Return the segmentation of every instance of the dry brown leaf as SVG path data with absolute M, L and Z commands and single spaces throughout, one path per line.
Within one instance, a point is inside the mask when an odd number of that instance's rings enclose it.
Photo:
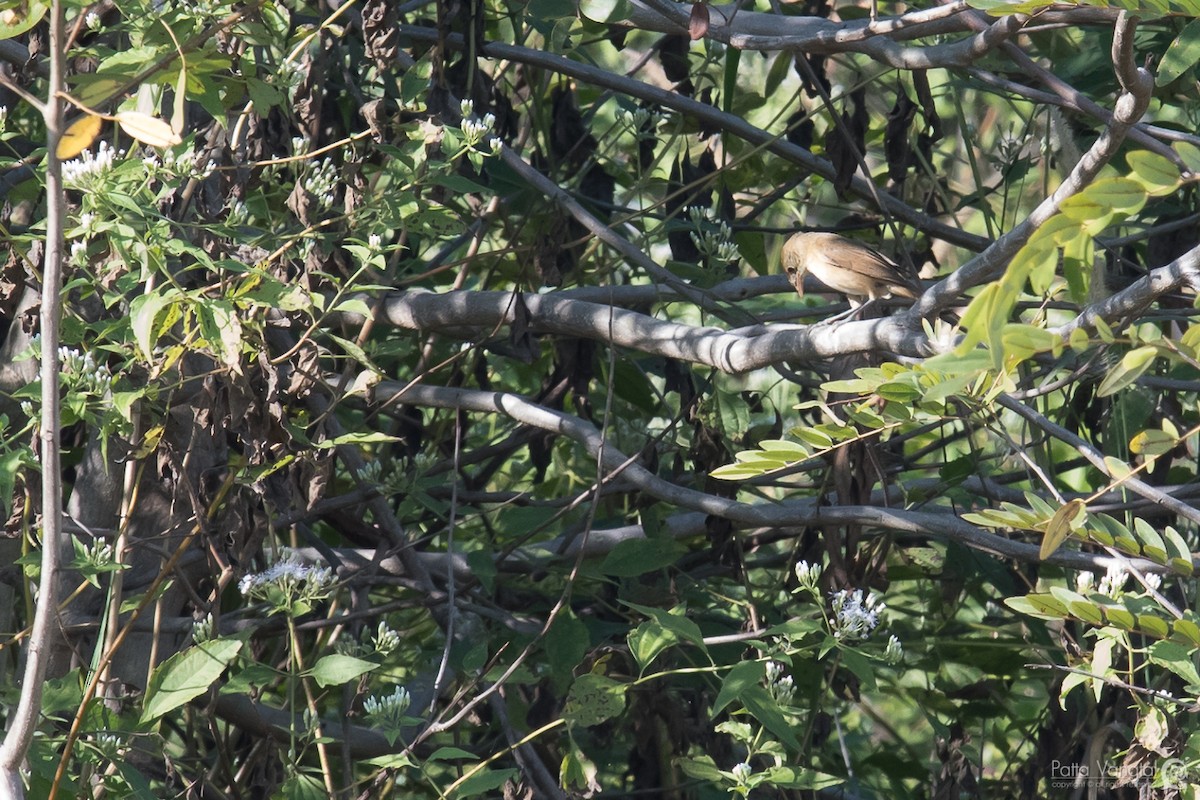
M 127 111 L 116 114 L 116 121 L 126 133 L 141 143 L 154 147 L 165 147 L 179 144 L 182 140 L 166 121 L 139 112 Z
M 55 150 L 56 156 L 59 160 L 65 160 L 72 159 L 92 144 L 98 136 L 102 128 L 103 120 L 100 116 L 85 114 L 70 125 L 61 137 Z

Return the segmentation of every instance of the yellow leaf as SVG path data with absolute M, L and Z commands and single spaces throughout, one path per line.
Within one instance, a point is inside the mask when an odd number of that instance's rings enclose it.
M 1047 524 L 1039 553 L 1039 559 L 1045 560 L 1058 550 L 1074 528 L 1076 519 L 1087 508 L 1083 500 L 1077 498 L 1071 500 L 1057 510 Z
M 56 148 L 56 157 L 60 160 L 72 159 L 92 144 L 99 134 L 102 128 L 103 121 L 101 117 L 90 114 L 85 114 L 70 125 L 60 139 Z
M 169 124 L 162 120 L 140 112 L 126 111 L 116 114 L 116 120 L 127 134 L 138 141 L 153 147 L 165 147 L 178 144 L 182 141 Z

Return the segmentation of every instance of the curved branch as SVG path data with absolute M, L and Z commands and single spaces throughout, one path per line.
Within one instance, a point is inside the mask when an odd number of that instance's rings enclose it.
M 1125 289 L 1084 308 L 1076 318 L 1054 330 L 1065 341 L 1076 328 L 1095 330 L 1098 319 L 1110 323 L 1135 316 L 1151 306 L 1161 296 L 1178 290 L 1186 286 L 1194 291 L 1200 291 L 1200 246 L 1192 249 L 1169 264 L 1151 271 Z
M 837 22 L 815 16 L 784 17 L 780 15 L 740 11 L 723 17 L 713 13 L 707 36 L 739 49 L 764 50 L 793 50 L 821 54 L 852 52 L 863 53 L 891 67 L 910 70 L 944 67 L 965 67 L 1017 33 L 1025 19 L 1014 15 L 1002 17 L 980 33 L 960 41 L 922 47 L 908 47 L 897 43 L 888 35 L 904 30 L 911 36 L 928 36 L 933 32 L 921 30 L 925 22 L 968 11 L 966 3 L 955 3 L 948 9 L 934 9 L 943 13 L 921 17 L 911 21 L 901 17 L 882 24 L 868 20 Z M 668 0 L 647 0 L 646 5 L 651 7 L 653 14 L 646 14 L 642 3 L 635 0 L 629 21 L 637 27 L 654 29 L 674 33 L 687 33 L 691 9 L 691 3 L 675 3 Z
M 602 446 L 603 434 L 591 424 L 563 412 L 542 407 L 522 397 L 506 393 L 421 385 L 404 386 L 387 380 L 374 387 L 377 399 L 383 402 L 501 414 L 517 422 L 559 434 L 581 444 L 592 457 L 602 455 L 606 469 L 623 469 L 626 477 L 644 493 L 677 507 L 727 519 L 740 526 L 792 528 L 825 524 L 855 524 L 952 539 L 980 551 L 1021 561 L 1040 562 L 1038 545 L 1014 541 L 979 528 L 950 513 L 921 512 L 865 506 L 818 506 L 816 500 L 751 504 L 682 487 L 662 479 L 612 447 L 611 441 Z M 1088 570 L 1106 567 L 1117 559 L 1063 550 L 1044 562 Z M 630 527 L 608 533 L 594 532 L 589 538 L 601 543 L 630 536 Z M 691 530 L 687 524 L 680 524 L 678 531 Z M 1148 569 L 1162 571 L 1162 566 L 1154 565 Z M 1181 501 L 1167 497 L 1168 501 L 1179 505 Z
M 906 325 L 904 316 L 808 326 L 755 326 L 734 331 L 663 321 L 639 312 L 548 294 L 458 290 L 441 293 L 418 291 L 391 293 L 381 300 L 360 296 L 376 309 L 377 321 L 405 329 L 455 332 L 492 330 L 520 319 L 531 332 L 556 334 L 604 341 L 639 352 L 707 365 L 728 373 L 738 373 L 791 361 L 812 361 L 861 352 L 887 352 L 914 357 L 927 354 L 931 345 L 921 329 Z M 345 313 L 342 317 L 353 323 L 362 321 L 357 315 Z

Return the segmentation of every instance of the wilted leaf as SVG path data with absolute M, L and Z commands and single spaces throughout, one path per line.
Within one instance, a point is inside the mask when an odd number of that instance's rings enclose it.
M 586 727 L 597 725 L 624 712 L 626 685 L 599 674 L 588 673 L 578 677 L 569 691 L 563 716 L 569 723 Z
M 702 38 L 707 35 L 710 22 L 710 13 L 706 2 L 696 2 L 692 4 L 689 20 L 689 38 L 694 41 Z
M 90 146 L 98 136 L 102 128 L 103 119 L 97 115 L 85 114 L 71 124 L 63 134 L 59 141 L 55 151 L 57 159 L 64 160 L 72 159 Z
M 182 140 L 169 124 L 165 121 L 140 112 L 124 111 L 117 114 L 116 119 L 121 128 L 130 136 L 136 140 L 152 147 L 165 147 L 179 144 Z
M 1083 500 L 1076 498 L 1071 500 L 1056 511 L 1046 527 L 1039 553 L 1039 557 L 1042 561 L 1047 559 L 1061 547 L 1077 524 L 1078 520 L 1087 508 Z

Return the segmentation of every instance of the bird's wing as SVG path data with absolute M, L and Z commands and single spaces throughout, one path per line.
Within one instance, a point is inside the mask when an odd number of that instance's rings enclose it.
M 915 279 L 904 268 L 881 253 L 864 245 L 859 245 L 856 249 L 859 255 L 868 257 L 851 259 L 834 257 L 830 259 L 835 266 L 864 276 L 891 287 L 900 287 L 916 290 L 920 287 Z

